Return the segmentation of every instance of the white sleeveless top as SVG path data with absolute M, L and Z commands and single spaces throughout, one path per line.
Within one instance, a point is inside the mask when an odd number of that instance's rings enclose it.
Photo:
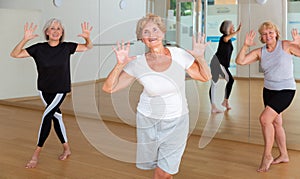
M 158 72 L 154 71 L 149 67 L 144 54 L 139 56 L 134 60 L 130 62 L 125 66 L 124 71 L 130 75 L 135 77 L 144 88 L 142 93 L 137 107 L 137 111 L 148 117 L 156 119 L 170 119 L 182 116 L 188 112 L 187 102 L 186 98 L 185 89 L 185 83 L 186 71 L 194 62 L 194 57 L 184 50 L 180 48 L 174 47 L 168 47 L 171 54 L 172 60 L 171 64 L 168 69 L 162 72 Z
M 283 50 L 282 45 L 282 41 L 278 40 L 275 50 L 272 52 L 268 52 L 265 45 L 262 49 L 261 64 L 261 68 L 263 69 L 264 75 L 264 87 L 271 90 L 276 90 L 291 89 L 295 90 L 296 89 L 296 85 L 293 72 L 293 55 L 287 53 Z

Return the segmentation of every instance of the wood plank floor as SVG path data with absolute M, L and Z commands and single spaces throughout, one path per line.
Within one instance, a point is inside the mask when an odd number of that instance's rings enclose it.
M 73 115 L 64 115 L 64 120 L 68 131 L 68 135 L 72 150 L 72 155 L 67 161 L 59 161 L 57 158 L 62 149 L 57 138 L 54 133 L 51 133 L 41 154 L 39 166 L 34 169 L 25 169 L 25 164 L 30 157 L 35 147 L 37 132 L 40 122 L 42 111 L 23 108 L 5 105 L 0 105 L 0 178 L 25 179 L 36 179 L 45 178 L 54 179 L 58 178 L 77 179 L 134 179 L 152 178 L 152 171 L 144 171 L 136 169 L 134 163 L 121 161 L 103 154 L 88 142 L 78 125 L 77 121 Z M 300 178 L 299 165 L 300 167 L 300 152 L 291 150 L 289 152 L 291 161 L 289 163 L 271 166 L 270 171 L 266 173 L 257 173 L 256 169 L 259 163 L 262 150 L 262 146 L 253 144 L 217 139 L 213 139 L 205 148 L 201 149 L 198 146 L 200 136 L 194 135 L 190 135 L 179 173 L 173 178 L 182 179 L 192 179 L 205 178 L 209 179 L 220 178 L 254 179 L 273 178 L 283 178 L 285 179 Z M 126 140 L 131 141 L 135 141 L 135 128 L 124 124 L 113 122 L 106 122 L 106 126 L 117 136 L 121 136 Z M 124 148 L 111 148 L 117 152 L 124 153 Z M 105 143 L 110 141 L 102 141 Z M 128 151 L 133 153 L 136 151 Z
M 42 152 L 39 165 L 36 169 L 25 169 L 25 164 L 30 158 L 35 147 L 40 120 L 42 115 L 43 105 L 39 97 L 4 100 L 0 100 L 0 178 L 25 179 L 53 178 L 80 179 L 115 179 L 151 178 L 153 171 L 143 171 L 136 168 L 134 163 L 135 149 L 134 143 L 136 139 L 134 123 L 134 116 L 129 120 L 122 120 L 116 119 L 117 114 L 112 105 L 111 96 L 102 92 L 100 84 L 88 84 L 73 87 L 72 94 L 67 96 L 62 106 L 63 114 L 72 151 L 72 156 L 66 161 L 58 161 L 58 155 L 62 152 L 62 148 L 54 132 L 50 135 Z M 203 179 L 227 178 L 233 179 L 274 178 L 295 179 L 300 178 L 299 168 L 300 164 L 300 144 L 299 139 L 300 133 L 298 120 L 300 115 L 297 109 L 300 98 L 296 97 L 292 105 L 284 115 L 284 123 L 287 133 L 287 139 L 290 157 L 290 163 L 271 166 L 270 172 L 257 174 L 256 169 L 259 165 L 263 148 L 261 132 L 258 117 L 263 107 L 261 99 L 262 80 L 236 80 L 231 99 L 233 109 L 220 116 L 210 116 L 210 108 L 208 98 L 209 83 L 196 83 L 196 93 L 192 89 L 194 84 L 191 79 L 187 84 L 187 95 L 190 100 L 199 94 L 200 107 L 192 103 L 190 107 L 191 117 L 199 113 L 198 120 L 192 122 L 194 126 L 185 151 L 179 173 L 174 177 L 180 179 Z M 132 86 L 129 92 L 130 110 L 134 110 L 140 90 L 140 86 Z M 206 125 L 211 125 L 210 129 L 219 127 L 215 134 L 208 132 L 208 137 L 200 136 L 205 129 Z M 225 83 L 221 80 L 219 88 L 218 102 L 222 100 L 223 91 Z M 124 100 L 116 95 L 114 103 L 120 104 Z M 274 156 L 279 152 L 275 147 Z M 103 120 L 99 120 L 97 115 L 101 115 Z M 79 113 L 74 117 L 74 110 Z M 205 143 L 211 138 L 211 143 Z M 204 147 L 199 149 L 199 144 Z M 115 138 L 120 140 L 111 140 Z

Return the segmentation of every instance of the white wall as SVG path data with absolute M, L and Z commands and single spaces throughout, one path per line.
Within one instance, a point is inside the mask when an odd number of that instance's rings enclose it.
M 142 17 L 146 15 L 146 0 L 125 0 L 126 4 L 125 9 L 120 9 L 119 4 L 120 0 L 100 0 L 100 33 L 98 38 L 100 42 L 100 46 L 98 47 L 100 50 L 100 57 L 101 61 L 100 63 L 101 67 L 100 72 L 100 78 L 105 78 L 113 67 L 116 62 L 115 56 L 112 50 L 112 46 L 116 46 L 115 45 L 117 41 L 121 42 L 123 40 L 126 42 L 131 42 L 135 44 L 131 45 L 130 51 L 131 55 L 134 55 L 143 53 L 145 48 L 143 44 L 136 41 L 136 37 L 135 30 L 137 21 Z
M 36 93 L 32 89 L 36 88 L 36 78 L 37 74 L 35 66 L 34 61 L 29 58 L 23 59 L 14 60 L 10 57 L 10 53 L 16 44 L 23 36 L 23 25 L 19 25 L 29 20 L 39 23 L 40 19 L 41 11 L 37 10 L 24 10 L 4 9 L 0 9 L 0 21 L 2 25 L 0 29 L 0 50 L 0 83 L 1 81 L 0 90 L 0 98 L 13 97 L 18 97 L 24 95 L 32 95 Z
M 237 48 L 240 49 L 243 45 L 246 33 L 254 29 L 257 33 L 257 34 L 255 41 L 256 45 L 250 49 L 258 48 L 264 45 L 259 41 L 258 37 L 258 32 L 257 32 L 258 28 L 262 22 L 267 21 L 271 21 L 276 24 L 277 24 L 279 29 L 281 33 L 281 38 L 284 39 L 286 38 L 286 20 L 287 0 L 268 0 L 265 4 L 261 5 L 256 2 L 256 0 L 239 0 L 239 15 L 240 19 L 239 20 L 242 24 L 242 28 L 241 32 L 237 36 L 238 43 Z M 249 66 L 248 65 L 244 66 L 237 66 L 237 76 L 242 77 L 249 77 L 249 73 L 251 77 L 261 77 L 264 75 L 259 72 L 259 65 L 260 64 L 256 63 Z
M 24 1 L 16 0 L 0 0 L 0 5 L 1 12 L 5 11 L 6 15 L 1 14 L 0 19 L 2 24 L 0 38 L 0 47 L 1 51 L 0 56 L 0 80 L 1 84 L 0 91 L 0 99 L 24 97 L 37 95 L 36 84 L 36 72 L 35 65 L 32 58 L 20 59 L 12 59 L 9 55 L 14 46 L 20 41 L 23 36 L 23 27 L 26 21 L 37 23 L 39 27 L 36 32 L 41 36 L 26 45 L 28 46 L 38 41 L 45 41 L 41 30 L 45 22 L 50 18 L 55 17 L 61 19 L 65 27 L 66 33 L 65 41 L 72 41 L 81 43 L 85 40 L 76 36 L 81 33 L 81 28 L 80 23 L 87 20 L 93 27 L 91 38 L 95 44 L 108 43 L 114 43 L 118 40 L 135 41 L 135 24 L 138 19 L 146 14 L 146 0 L 125 0 L 127 4 L 124 10 L 119 9 L 119 0 L 63 0 L 62 7 L 55 7 L 52 0 L 28 0 Z M 99 47 L 95 46 L 92 50 L 82 53 L 77 53 L 72 56 L 71 64 L 72 80 L 73 83 L 91 81 L 105 77 L 115 63 L 115 59 L 110 46 Z M 135 43 L 131 49 L 131 54 L 138 54 L 143 52 L 145 47 L 140 43 Z

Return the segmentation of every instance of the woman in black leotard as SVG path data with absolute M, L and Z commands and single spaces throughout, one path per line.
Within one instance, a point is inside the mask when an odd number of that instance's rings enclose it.
M 223 21 L 220 27 L 220 31 L 223 35 L 221 36 L 216 54 L 213 57 L 211 61 L 210 68 L 211 66 L 212 79 L 211 86 L 209 91 L 209 95 L 211 104 L 211 112 L 215 113 L 222 112 L 222 110 L 218 109 L 216 106 L 215 101 L 216 85 L 218 81 L 220 76 L 222 76 L 227 82 L 225 90 L 224 100 L 223 100 L 222 104 L 227 110 L 231 109 L 231 108 L 228 102 L 234 80 L 229 70 L 230 62 L 233 49 L 231 38 L 239 32 L 241 28 L 241 24 L 239 25 L 237 30 L 235 32 L 234 30 L 234 26 L 231 21 L 227 20 L 226 20 L 224 21 Z

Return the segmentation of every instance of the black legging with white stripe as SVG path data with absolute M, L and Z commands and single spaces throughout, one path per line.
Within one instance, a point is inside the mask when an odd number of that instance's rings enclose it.
M 67 93 L 59 93 L 55 94 L 42 92 L 40 90 L 40 96 L 43 102 L 46 107 L 44 112 L 43 115 L 38 136 L 38 139 L 37 146 L 42 147 L 50 133 L 52 124 L 52 120 L 53 120 L 54 126 L 55 131 L 58 137 L 62 144 L 67 142 L 66 130 L 63 121 L 61 112 L 59 108 L 65 98 L 66 94 Z
M 226 86 L 225 91 L 224 99 L 228 99 L 231 93 L 232 88 L 234 81 L 234 79 L 231 74 L 228 68 L 225 67 L 221 65 L 216 55 L 214 55 L 211 61 L 210 67 L 211 69 L 212 78 L 211 85 L 209 92 L 210 100 L 211 104 L 215 104 L 215 97 L 216 89 L 216 85 L 218 81 L 220 76 L 222 76 L 227 82 Z

